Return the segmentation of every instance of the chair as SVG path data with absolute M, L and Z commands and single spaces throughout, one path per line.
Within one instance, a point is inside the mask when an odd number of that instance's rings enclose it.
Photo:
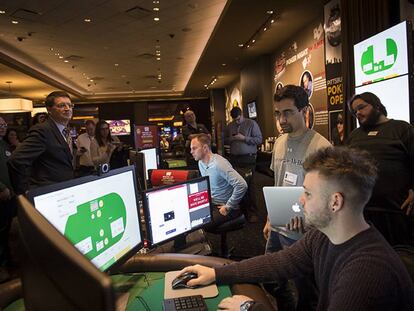
M 198 170 L 180 170 L 158 169 L 152 169 L 148 170 L 149 178 L 152 187 L 158 187 L 164 185 L 169 185 L 200 177 L 200 174 Z

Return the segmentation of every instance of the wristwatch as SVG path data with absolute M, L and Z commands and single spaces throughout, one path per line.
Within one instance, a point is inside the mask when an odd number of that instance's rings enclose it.
M 249 311 L 251 307 L 255 304 L 255 301 L 251 300 L 247 300 L 249 301 L 246 301 L 240 305 L 240 311 Z

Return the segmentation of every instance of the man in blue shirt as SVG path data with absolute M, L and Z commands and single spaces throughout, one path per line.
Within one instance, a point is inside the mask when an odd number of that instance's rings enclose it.
M 210 230 L 231 219 L 238 217 L 241 213 L 239 204 L 247 190 L 247 183 L 237 172 L 226 159 L 219 155 L 211 152 L 211 140 L 209 135 L 205 134 L 199 134 L 191 140 L 191 153 L 198 165 L 202 176 L 209 176 L 212 196 L 212 201 L 215 206 L 213 210 L 213 224 L 207 228 Z

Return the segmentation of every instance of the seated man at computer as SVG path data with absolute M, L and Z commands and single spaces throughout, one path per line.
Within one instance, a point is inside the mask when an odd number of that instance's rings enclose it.
M 209 135 L 205 134 L 199 134 L 191 140 L 191 154 L 198 163 L 199 169 L 202 176 L 209 176 L 211 189 L 212 200 L 214 205 L 213 212 L 213 223 L 205 228 L 211 230 L 229 220 L 238 217 L 241 213 L 239 204 L 247 190 L 247 183 L 243 178 L 231 165 L 226 159 L 219 155 L 211 152 L 211 139 Z
M 281 278 L 290 279 L 301 275 L 314 274 L 319 290 L 319 294 L 317 310 L 412 310 L 414 303 L 414 285 L 406 269 L 396 253 L 375 228 L 364 220 L 363 209 L 371 194 L 377 175 L 377 170 L 367 152 L 344 148 L 328 147 L 310 155 L 303 164 L 306 174 L 304 182 L 304 192 L 300 199 L 304 206 L 305 222 L 314 228 L 305 233 L 304 237 L 290 247 L 275 253 L 256 257 L 236 263 L 213 269 L 198 265 L 184 268 L 181 273 L 188 272 L 195 272 L 199 277 L 188 282 L 189 286 L 209 284 L 215 281 L 219 284 L 246 282 L 270 282 Z M 247 296 L 235 296 L 224 299 L 219 306 L 220 310 L 265 310 Z

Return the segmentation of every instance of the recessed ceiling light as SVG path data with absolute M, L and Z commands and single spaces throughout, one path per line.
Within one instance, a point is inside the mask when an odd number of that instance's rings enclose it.
M 221 64 L 223 67 L 227 65 L 226 63 L 223 63 Z
M 238 44 L 238 47 L 244 47 L 244 45 L 245 44 L 242 43 Z
M 156 60 L 159 61 L 162 59 L 159 57 L 157 57 Z
M 18 24 L 19 22 L 15 20 L 12 20 L 13 25 L 14 24 Z
M 266 26 L 263 30 L 264 31 L 268 30 L 267 29 Z
M 63 59 L 63 56 L 59 56 L 59 59 Z
M 158 7 L 154 7 L 153 10 L 154 11 L 159 11 L 159 8 Z
M 271 23 L 274 23 L 274 19 L 273 20 L 272 18 Z
M 159 4 L 159 0 L 154 0 L 153 3 L 154 4 Z
M 114 66 L 116 66 L 116 67 L 120 65 L 117 63 L 115 63 Z
M 52 51 L 55 49 L 51 48 L 49 49 Z
M 90 82 L 93 82 L 95 80 L 91 79 L 90 78 Z
M 257 41 L 254 39 L 253 38 L 252 43 L 255 43 Z
M 0 14 L 5 14 L 6 12 L 7 11 L 1 10 L 0 9 Z
M 91 19 L 89 18 L 85 18 L 84 21 L 89 23 L 90 21 L 91 23 Z
M 64 60 L 65 64 L 66 63 L 70 62 L 68 60 Z
M 153 21 L 154 20 L 155 21 L 159 21 L 160 20 L 159 17 L 154 17 Z
M 268 10 L 266 13 L 270 15 L 274 13 L 274 11 L 272 10 Z

